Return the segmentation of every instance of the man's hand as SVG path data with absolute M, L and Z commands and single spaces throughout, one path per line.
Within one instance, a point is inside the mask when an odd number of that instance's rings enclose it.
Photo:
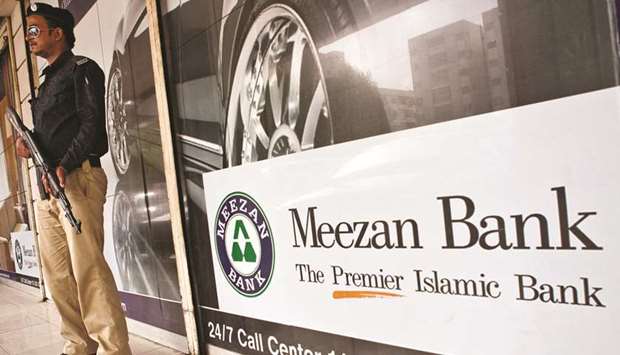
M 60 166 L 56 168 L 56 174 L 60 185 L 63 189 L 65 186 L 66 174 L 66 170 L 61 166 Z M 42 181 L 45 191 L 49 194 L 54 196 L 46 176 L 44 175 L 41 177 Z
M 65 183 L 66 173 L 65 169 L 61 166 L 58 166 L 56 169 L 56 174 L 58 178 L 60 186 L 63 188 L 65 187 Z
M 16 141 L 16 152 L 19 157 L 26 158 L 30 158 L 31 154 L 22 137 L 18 137 Z
M 48 181 L 47 176 L 43 174 L 41 177 L 41 181 L 45 190 L 46 193 L 52 195 L 53 195 L 50 188 Z

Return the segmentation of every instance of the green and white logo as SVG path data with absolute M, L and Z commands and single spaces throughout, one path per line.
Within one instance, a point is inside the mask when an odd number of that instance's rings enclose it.
M 260 295 L 266 288 L 270 282 L 274 266 L 274 247 L 271 229 L 263 211 L 260 207 L 248 194 L 236 192 L 227 196 L 220 205 L 214 230 L 216 235 L 216 247 L 219 261 L 226 278 L 233 288 L 243 295 L 253 297 Z

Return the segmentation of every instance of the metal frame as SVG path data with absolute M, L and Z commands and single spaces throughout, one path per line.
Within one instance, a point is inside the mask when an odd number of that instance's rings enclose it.
M 159 19 L 160 14 L 157 0 L 145 0 L 149 22 L 149 31 L 151 51 L 160 129 L 165 177 L 170 209 L 170 214 L 172 231 L 182 305 L 189 351 L 190 354 L 200 354 L 193 296 L 189 272 L 181 211 L 180 192 L 178 186 L 178 177 L 176 171 L 174 145 L 166 87 L 163 56 L 163 48 L 161 43 Z

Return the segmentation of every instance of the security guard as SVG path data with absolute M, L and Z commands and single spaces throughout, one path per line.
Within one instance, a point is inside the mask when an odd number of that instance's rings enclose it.
M 50 163 L 55 165 L 56 173 L 72 206 L 75 216 L 82 221 L 82 233 L 77 235 L 64 216 L 57 200 L 52 196 L 37 203 L 36 212 L 43 274 L 62 319 L 61 334 L 65 338 L 64 354 L 130 354 L 126 322 L 112 274 L 103 256 L 104 237 L 103 222 L 103 206 L 106 198 L 107 180 L 99 159 L 107 150 L 107 138 L 105 129 L 104 74 L 98 65 L 90 59 L 74 55 L 71 50 L 75 43 L 73 15 L 66 10 L 35 2 L 28 11 L 27 24 L 27 41 L 32 53 L 45 59 L 49 65 L 42 71 L 45 78 L 37 98 L 31 101 L 35 138 L 43 153 Z M 21 139 L 16 142 L 18 155 L 27 158 L 31 154 Z M 42 182 L 48 192 L 47 180 Z

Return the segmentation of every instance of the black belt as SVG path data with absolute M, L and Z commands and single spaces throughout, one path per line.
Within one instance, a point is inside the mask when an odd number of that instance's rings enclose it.
M 101 167 L 101 162 L 99 157 L 90 157 L 86 160 L 88 160 L 92 168 L 93 167 Z

